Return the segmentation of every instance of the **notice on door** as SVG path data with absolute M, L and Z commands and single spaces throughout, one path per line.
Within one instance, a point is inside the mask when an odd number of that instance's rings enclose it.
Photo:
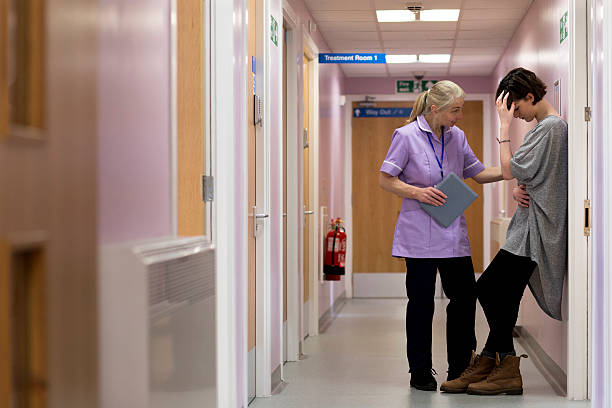
M 386 108 L 380 107 L 382 108 L 353 108 L 353 118 L 368 118 L 391 117 L 404 117 L 408 118 L 412 112 L 412 108 L 392 107 Z

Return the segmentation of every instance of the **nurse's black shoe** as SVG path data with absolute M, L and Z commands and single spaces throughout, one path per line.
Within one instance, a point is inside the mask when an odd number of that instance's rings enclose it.
M 437 383 L 432 374 L 437 374 L 433 368 L 424 368 L 426 369 L 411 370 L 410 386 L 423 391 L 437 391 Z

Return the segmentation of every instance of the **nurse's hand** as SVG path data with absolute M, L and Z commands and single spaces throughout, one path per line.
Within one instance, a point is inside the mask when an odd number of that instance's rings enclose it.
M 514 188 L 513 191 L 512 195 L 515 201 L 517 201 L 519 206 L 524 207 L 529 207 L 529 195 L 526 191 L 526 187 L 523 183 L 517 187 Z
M 437 189 L 433 187 L 427 187 L 425 188 L 420 188 L 417 193 L 415 198 L 420 202 L 430 204 L 434 206 L 440 206 L 444 204 L 447 197 L 444 193 Z

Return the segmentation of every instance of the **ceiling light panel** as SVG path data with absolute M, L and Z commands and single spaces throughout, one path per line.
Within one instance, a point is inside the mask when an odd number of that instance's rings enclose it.
M 404 32 L 408 33 L 412 32 L 435 31 L 454 31 L 459 23 L 454 21 L 452 22 L 435 22 L 413 21 L 413 22 L 401 24 L 395 23 L 379 23 L 380 30 L 383 32 Z
M 420 54 L 418 57 L 419 62 L 422 63 L 448 63 L 450 60 L 450 54 Z
M 408 10 L 376 10 L 378 22 L 383 23 L 388 22 L 386 23 L 405 22 L 415 21 L 415 14 Z
M 399 64 L 412 63 L 417 62 L 417 56 L 415 55 L 386 55 L 386 60 L 387 64 Z
M 432 9 L 428 10 L 422 10 L 420 13 L 420 21 L 436 21 L 440 22 L 447 21 L 458 21 L 460 10 L 458 9 Z

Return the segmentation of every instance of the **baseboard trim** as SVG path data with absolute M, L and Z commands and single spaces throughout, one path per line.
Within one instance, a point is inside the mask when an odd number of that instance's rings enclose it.
M 346 293 L 347 292 L 343 291 L 340 296 L 336 299 L 332 305 L 319 319 L 319 333 L 324 333 L 334 320 L 337 316 L 346 303 Z
M 567 376 L 565 373 L 549 355 L 545 352 L 535 339 L 526 329 L 521 326 L 516 326 L 514 330 L 519 342 L 527 352 L 536 367 L 558 395 L 565 397 L 567 394 Z
M 281 366 L 283 365 L 279 365 L 273 372 L 271 376 L 271 386 L 272 394 L 275 395 L 280 393 L 284 388 L 284 382 L 282 381 L 281 374 Z

